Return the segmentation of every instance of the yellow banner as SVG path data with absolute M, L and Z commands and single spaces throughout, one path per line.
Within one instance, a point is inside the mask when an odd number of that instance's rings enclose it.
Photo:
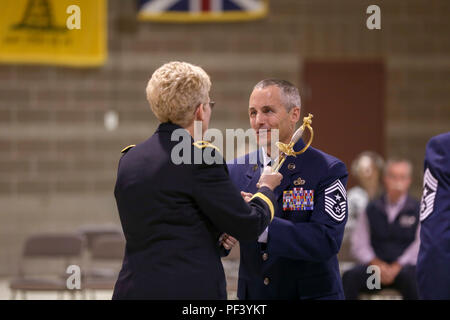
M 28 63 L 51 64 L 75 66 L 95 66 L 102 65 L 106 58 L 106 0 L 0 0 L 0 63 Z

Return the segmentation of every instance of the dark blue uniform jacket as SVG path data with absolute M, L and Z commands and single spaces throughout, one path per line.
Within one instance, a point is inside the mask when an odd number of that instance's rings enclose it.
M 226 164 L 175 164 L 171 159 L 172 150 L 179 141 L 171 141 L 172 133 L 182 127 L 169 123 L 163 123 L 149 139 L 127 151 L 122 157 L 119 164 L 115 189 L 115 196 L 122 226 L 126 239 L 126 250 L 121 271 L 114 289 L 113 299 L 226 299 L 226 285 L 218 241 L 221 232 L 225 232 L 242 241 L 256 239 L 272 219 L 270 211 L 276 208 L 274 195 L 270 189 L 264 187 L 259 190 L 259 195 L 247 204 L 229 178 Z M 192 145 L 190 136 L 189 151 L 193 154 L 198 148 Z M 201 152 L 216 152 L 212 148 L 206 147 Z
M 419 297 L 422 299 L 450 299 L 450 132 L 433 137 L 427 144 L 426 149 L 424 168 L 425 169 L 423 185 L 423 193 L 420 217 L 421 221 L 420 240 L 420 246 L 417 265 L 417 273 Z
M 269 227 L 267 244 L 262 244 L 256 241 L 240 241 L 240 264 L 238 286 L 238 298 L 243 299 L 343 299 L 344 297 L 337 256 L 341 245 L 347 216 L 346 186 L 348 173 L 342 161 L 310 146 L 306 152 L 296 157 L 288 156 L 280 171 L 284 175 L 281 185 L 274 190 L 278 204 L 275 217 Z M 238 188 L 247 192 L 256 192 L 256 184 L 260 175 L 260 169 L 248 163 L 250 157 L 248 153 L 243 159 L 235 159 L 233 163 L 229 163 L 230 177 Z M 301 188 L 309 192 L 313 191 L 314 201 L 312 210 L 294 208 L 295 210 L 283 211 L 283 191 Z M 301 139 L 294 147 L 296 151 L 304 148 L 304 143 Z M 261 156 L 257 155 L 258 165 L 261 166 Z M 243 161 L 248 164 L 237 164 Z

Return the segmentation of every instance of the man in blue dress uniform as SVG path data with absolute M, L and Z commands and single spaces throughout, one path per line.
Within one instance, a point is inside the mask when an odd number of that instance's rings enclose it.
M 114 289 L 113 299 L 226 299 L 226 283 L 221 258 L 220 236 L 223 231 L 239 240 L 255 240 L 272 219 L 276 208 L 275 196 L 272 191 L 281 181 L 281 174 L 263 174 L 259 189 L 247 204 L 229 179 L 226 165 L 221 157 L 215 162 L 206 161 L 209 154 L 215 160 L 216 147 L 204 141 L 193 141 L 194 121 L 200 121 L 204 131 L 208 128 L 212 103 L 209 98 L 210 82 L 209 76 L 199 67 L 183 62 L 170 62 L 155 71 L 147 86 L 147 97 L 153 112 L 161 123 L 153 136 L 138 145 L 125 148 L 119 163 L 116 185 L 114 191 L 121 222 L 126 240 L 126 247 L 123 265 Z M 173 151 L 180 143 L 173 137 L 183 137 L 182 143 L 187 142 L 179 153 Z M 180 162 L 179 156 L 187 161 Z M 199 153 L 200 161 L 196 160 Z
M 346 185 L 348 173 L 343 162 L 336 158 L 311 147 L 296 157 L 288 156 L 280 170 L 283 175 L 282 183 L 274 191 L 279 205 L 271 225 L 260 235 L 258 241 L 240 241 L 240 262 L 238 286 L 238 299 L 344 299 L 337 257 L 342 241 L 347 215 Z M 256 185 L 263 167 L 278 156 L 271 154 L 270 143 L 273 129 L 278 129 L 280 142 L 289 143 L 294 132 L 296 124 L 300 118 L 300 96 L 297 88 L 287 81 L 272 79 L 262 81 L 255 86 L 249 101 L 249 114 L 251 127 L 255 130 L 259 146 L 266 145 L 258 150 L 257 165 L 250 164 L 251 154 L 244 155 L 244 159 L 236 159 L 229 164 L 230 176 L 235 185 L 248 196 L 258 191 Z M 300 151 L 305 145 L 301 139 L 294 146 L 294 151 Z M 262 133 L 265 128 L 267 133 L 265 139 Z
M 417 274 L 419 298 L 424 299 L 450 299 L 450 132 L 433 137 L 427 144 L 424 165 L 423 193 L 421 205 L 420 219 L 421 221 L 420 242 L 421 241 L 417 263 Z

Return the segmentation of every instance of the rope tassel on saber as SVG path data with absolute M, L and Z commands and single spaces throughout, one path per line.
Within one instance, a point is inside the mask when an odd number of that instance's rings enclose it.
M 313 134 L 313 129 L 311 125 L 313 116 L 312 114 L 308 114 L 308 116 L 303 118 L 303 123 L 301 127 L 297 129 L 291 139 L 290 144 L 285 144 L 281 142 L 277 142 L 276 145 L 280 151 L 278 159 L 272 166 L 272 172 L 278 172 L 281 167 L 288 156 L 296 156 L 305 152 L 312 142 L 314 133 Z M 293 149 L 294 146 L 302 136 L 306 128 L 310 131 L 310 138 L 308 142 L 302 150 L 296 152 Z

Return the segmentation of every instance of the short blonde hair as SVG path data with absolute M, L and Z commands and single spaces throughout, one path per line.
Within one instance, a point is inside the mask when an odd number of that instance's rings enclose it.
M 195 109 L 199 104 L 208 102 L 209 91 L 211 87 L 211 82 L 207 73 L 200 67 L 184 62 L 175 61 L 164 64 L 154 72 L 147 85 L 146 90 L 147 99 L 153 112 L 160 122 L 171 122 L 179 125 L 185 127 L 191 124 L 194 118 Z

